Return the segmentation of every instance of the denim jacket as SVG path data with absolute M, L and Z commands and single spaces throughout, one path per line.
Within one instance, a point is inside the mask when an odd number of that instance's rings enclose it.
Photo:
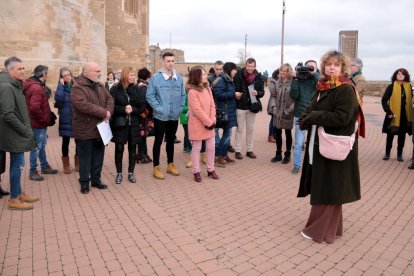
M 152 76 L 148 84 L 146 98 L 148 103 L 153 109 L 154 118 L 163 121 L 178 120 L 179 116 L 183 109 L 185 102 L 186 94 L 182 77 L 174 70 L 172 77 L 169 77 L 165 74 L 163 69 L 161 69 Z

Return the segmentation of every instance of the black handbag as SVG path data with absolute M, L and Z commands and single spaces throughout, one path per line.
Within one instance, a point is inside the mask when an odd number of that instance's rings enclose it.
M 116 116 L 112 118 L 110 122 L 110 126 L 113 128 L 119 128 L 126 127 L 127 125 L 127 118 L 123 116 Z
M 55 125 L 57 118 L 56 114 L 52 111 L 51 110 L 50 117 L 49 126 L 51 126 Z
M 228 116 L 227 105 L 224 105 L 224 108 L 220 109 L 221 108 L 216 108 L 216 128 L 224 128 L 227 124 L 228 126 L 229 121 Z
M 254 103 L 250 103 L 249 108 L 250 111 L 254 113 L 257 113 L 262 110 L 262 107 L 260 102 L 258 101 Z

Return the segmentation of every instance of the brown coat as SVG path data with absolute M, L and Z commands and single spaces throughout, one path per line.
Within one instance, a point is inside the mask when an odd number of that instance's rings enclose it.
M 202 86 L 187 85 L 188 94 L 189 114 L 188 126 L 189 130 L 189 140 L 205 140 L 215 136 L 215 132 L 214 129 L 210 130 L 205 127 L 216 123 L 216 112 L 215 105 L 212 94 L 210 88 L 200 87 Z
M 72 125 L 74 137 L 81 140 L 94 139 L 100 137 L 96 124 L 103 120 L 106 116 L 107 110 L 113 115 L 114 105 L 114 101 L 111 95 L 101 83 L 93 85 L 91 81 L 82 75 L 78 77 L 71 91 L 71 100 L 73 112 L 73 118 Z
M 313 165 L 309 165 L 309 143 L 307 143 L 298 196 L 304 197 L 310 194 L 312 205 L 317 204 L 342 204 L 355 201 L 361 199 L 360 186 L 360 179 L 358 157 L 358 139 L 356 139 L 352 149 L 346 159 L 342 161 L 336 161 L 325 158 L 319 152 L 319 145 L 318 132 L 316 131 L 314 144 L 313 157 Z M 320 91 L 315 92 L 311 105 L 310 124 L 318 126 L 323 126 L 327 133 L 335 135 L 345 135 L 349 136 L 353 133 L 358 114 L 358 102 L 353 88 L 350 85 L 344 84 L 336 88 L 321 92 L 319 101 L 316 101 Z M 309 129 L 307 139 L 310 139 L 311 132 Z
M 268 113 L 273 115 L 273 126 L 279 129 L 292 129 L 294 120 L 294 101 L 290 97 L 290 92 L 292 80 L 281 81 L 281 79 L 277 80 L 271 79 L 269 83 L 270 98 L 268 108 Z

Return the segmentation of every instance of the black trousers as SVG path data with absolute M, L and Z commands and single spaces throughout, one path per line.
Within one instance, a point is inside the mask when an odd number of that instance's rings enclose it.
M 401 156 L 402 154 L 405 143 L 406 133 L 399 132 L 398 134 L 397 153 L 398 156 Z M 394 136 L 396 136 L 397 135 L 388 133 L 387 135 L 386 142 L 386 154 L 389 155 L 391 155 L 390 154 L 392 147 Z
M 167 158 L 168 164 L 174 162 L 174 141 L 176 136 L 176 132 L 178 127 L 178 120 L 162 121 L 154 118 L 154 128 L 155 138 L 153 146 L 153 166 L 159 166 L 160 152 L 161 146 L 163 142 L 164 134 L 166 138 L 166 148 Z
M 140 137 L 137 145 L 138 151 L 137 150 L 138 158 L 138 159 L 142 159 L 144 157 L 148 155 L 147 142 L 147 137 Z
M 274 135 L 276 142 L 277 153 L 282 151 L 282 131 L 283 129 L 274 128 Z M 292 144 L 292 131 L 289 129 L 285 129 L 286 143 L 286 152 L 291 152 Z
M 76 140 L 78 152 L 79 160 L 79 174 L 80 176 L 79 181 L 81 185 L 88 185 L 90 180 L 92 184 L 97 184 L 101 183 L 101 175 L 104 158 L 105 147 L 101 139 L 89 139 L 87 140 Z
M 62 136 L 62 144 L 61 149 L 62 153 L 62 157 L 68 157 L 69 155 L 69 146 L 71 137 Z M 75 154 L 78 155 L 77 151 L 77 147 L 75 147 Z
M 131 127 L 129 128 L 128 139 L 128 161 L 129 159 L 128 172 L 133 174 L 134 170 L 136 161 L 136 144 L 133 143 L 131 135 L 132 135 L 131 131 Z M 124 149 L 124 144 L 120 143 L 115 143 L 115 162 L 117 173 L 122 173 L 122 165 Z

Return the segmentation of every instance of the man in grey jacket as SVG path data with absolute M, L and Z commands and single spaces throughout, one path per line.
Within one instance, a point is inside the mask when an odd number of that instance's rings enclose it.
M 155 139 L 153 146 L 153 165 L 154 167 L 153 176 L 158 179 L 164 179 L 165 175 L 161 171 L 159 164 L 160 150 L 164 135 L 166 138 L 167 163 L 168 161 L 167 173 L 171 174 L 175 176 L 179 175 L 179 171 L 175 168 L 174 161 L 174 142 L 178 125 L 178 118 L 183 109 L 185 102 L 186 94 L 182 77 L 175 71 L 174 66 L 175 59 L 173 53 L 166 51 L 163 55 L 163 67 L 151 77 L 147 90 L 146 98 L 148 103 L 153 109 Z
M 21 188 L 21 173 L 25 163 L 24 158 L 24 152 L 30 151 L 35 148 L 34 137 L 29 118 L 28 110 L 22 90 L 22 82 L 25 76 L 25 68 L 21 60 L 16 57 L 10 57 L 4 62 L 6 72 L 0 72 L 0 127 L 1 131 L 0 140 L 0 151 L 10 152 L 10 198 L 8 202 L 9 209 L 24 210 L 33 209 L 32 203 L 39 200 L 39 196 L 31 196 L 24 193 Z

